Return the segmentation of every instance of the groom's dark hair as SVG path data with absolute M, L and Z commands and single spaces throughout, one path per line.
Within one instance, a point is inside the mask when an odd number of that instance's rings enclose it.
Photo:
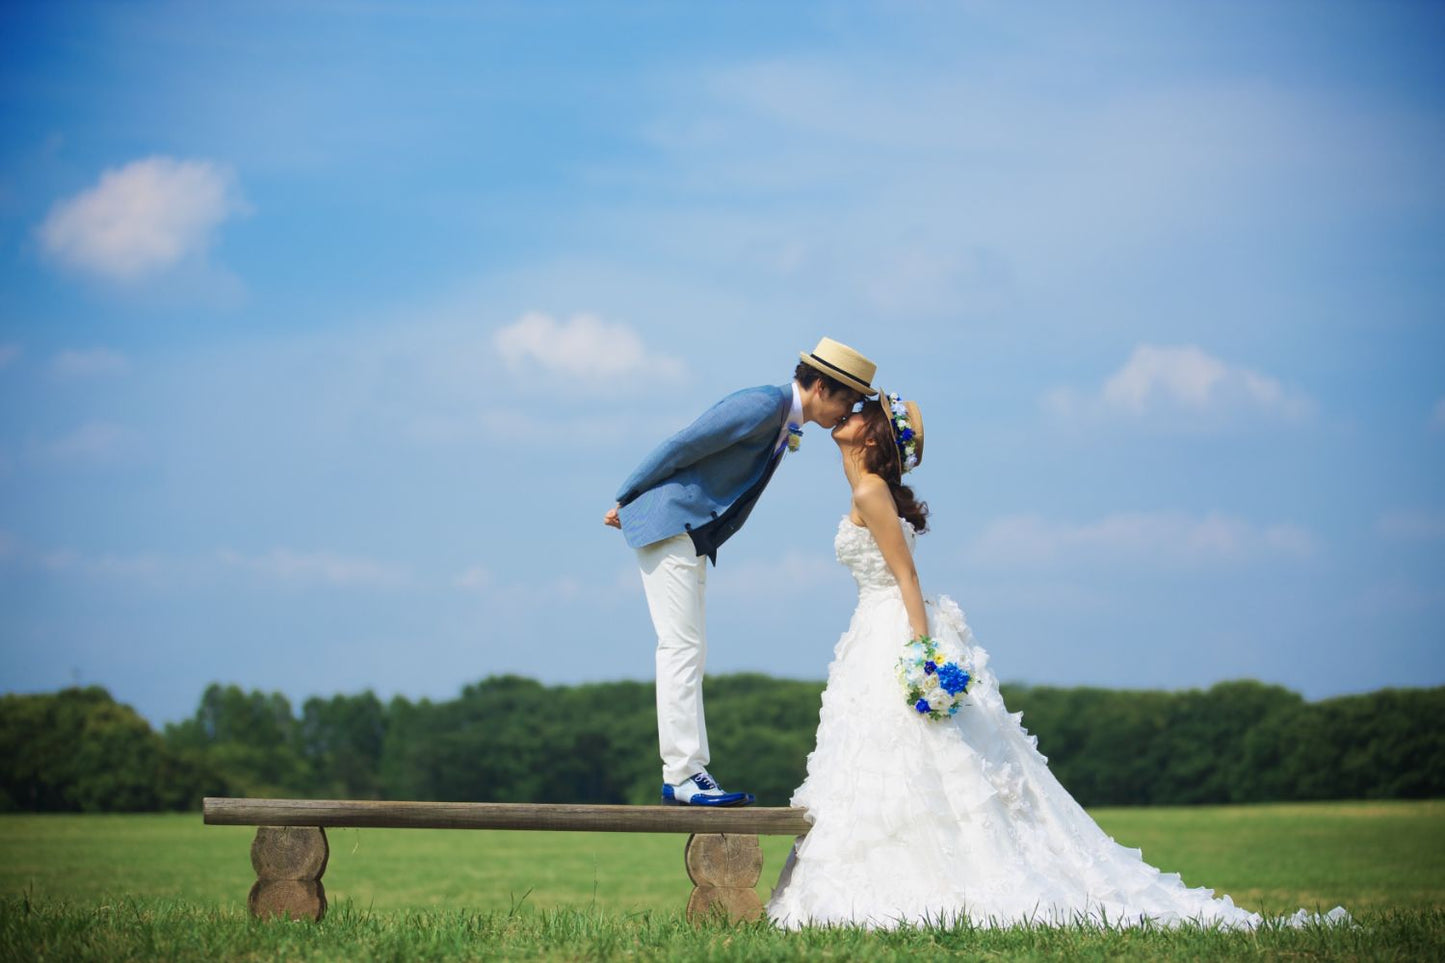
M 795 370 L 794 377 L 800 387 L 806 390 L 816 382 L 822 381 L 826 393 L 830 396 L 834 396 L 841 392 L 848 392 L 863 397 L 857 390 L 838 381 L 805 362 L 799 362 Z

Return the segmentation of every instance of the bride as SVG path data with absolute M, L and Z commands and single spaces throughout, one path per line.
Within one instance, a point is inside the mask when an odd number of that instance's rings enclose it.
M 1254 927 L 1263 918 L 1144 862 L 1139 850 L 1123 847 L 1106 835 L 1052 775 L 1033 738 L 1004 706 L 985 651 L 975 642 L 959 608 L 949 597 L 923 598 L 912 554 L 915 536 L 926 529 L 928 509 L 900 479 L 923 458 L 923 425 L 918 405 L 881 393 L 832 431 L 852 490 L 851 512 L 840 522 L 835 551 L 857 581 L 859 601 L 848 629 L 837 643 L 822 701 L 817 741 L 791 805 L 806 808 L 812 828 L 795 846 L 767 908 L 772 920 L 788 928 L 845 923 L 876 927 L 969 920 L 978 926 L 1085 922 L 1114 925 L 1195 922 L 1233 927 Z M 917 657 L 909 691 L 898 673 L 906 642 Z

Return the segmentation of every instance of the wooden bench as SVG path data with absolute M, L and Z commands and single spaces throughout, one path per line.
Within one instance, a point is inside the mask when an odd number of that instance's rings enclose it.
M 733 921 L 759 919 L 764 909 L 755 889 L 763 867 L 759 835 L 805 835 L 809 828 L 802 809 L 767 807 L 714 809 L 673 806 L 574 805 L 276 799 L 206 797 L 202 808 L 206 825 L 249 825 L 259 827 L 250 852 L 257 878 L 247 899 L 251 915 L 322 919 L 328 907 L 322 880 L 329 854 L 326 827 L 468 829 L 597 832 L 688 833 L 684 862 L 694 887 L 685 911 L 693 922 L 716 912 Z

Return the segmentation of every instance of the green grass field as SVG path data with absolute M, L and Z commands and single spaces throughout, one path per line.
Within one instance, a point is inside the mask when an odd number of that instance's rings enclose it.
M 334 829 L 325 881 L 332 911 L 320 925 L 253 922 L 245 916 L 244 900 L 253 878 L 249 862 L 250 827 L 204 827 L 199 815 L 0 816 L 0 956 L 5 959 L 300 958 L 314 959 L 655 958 L 899 958 L 919 954 L 1016 958 L 1267 958 L 1412 959 L 1445 957 L 1445 801 L 1097 810 L 1093 815 L 1121 843 L 1142 848 L 1149 862 L 1268 914 L 1345 905 L 1363 925 L 1344 931 L 1254 933 L 1146 932 L 922 930 L 890 935 L 847 932 L 781 934 L 765 926 L 693 930 L 680 920 L 690 887 L 682 863 L 683 836 L 664 835 Z M 766 865 L 760 891 L 765 897 L 791 841 L 764 838 Z

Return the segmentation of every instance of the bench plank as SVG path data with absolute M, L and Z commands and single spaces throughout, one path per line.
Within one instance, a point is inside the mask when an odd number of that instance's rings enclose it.
M 302 826 L 327 827 L 477 829 L 606 832 L 681 833 L 768 835 L 804 835 L 811 829 L 803 809 L 783 807 L 755 807 L 712 809 L 680 806 L 641 806 L 286 799 L 261 799 L 206 797 L 202 806 L 205 825 Z

